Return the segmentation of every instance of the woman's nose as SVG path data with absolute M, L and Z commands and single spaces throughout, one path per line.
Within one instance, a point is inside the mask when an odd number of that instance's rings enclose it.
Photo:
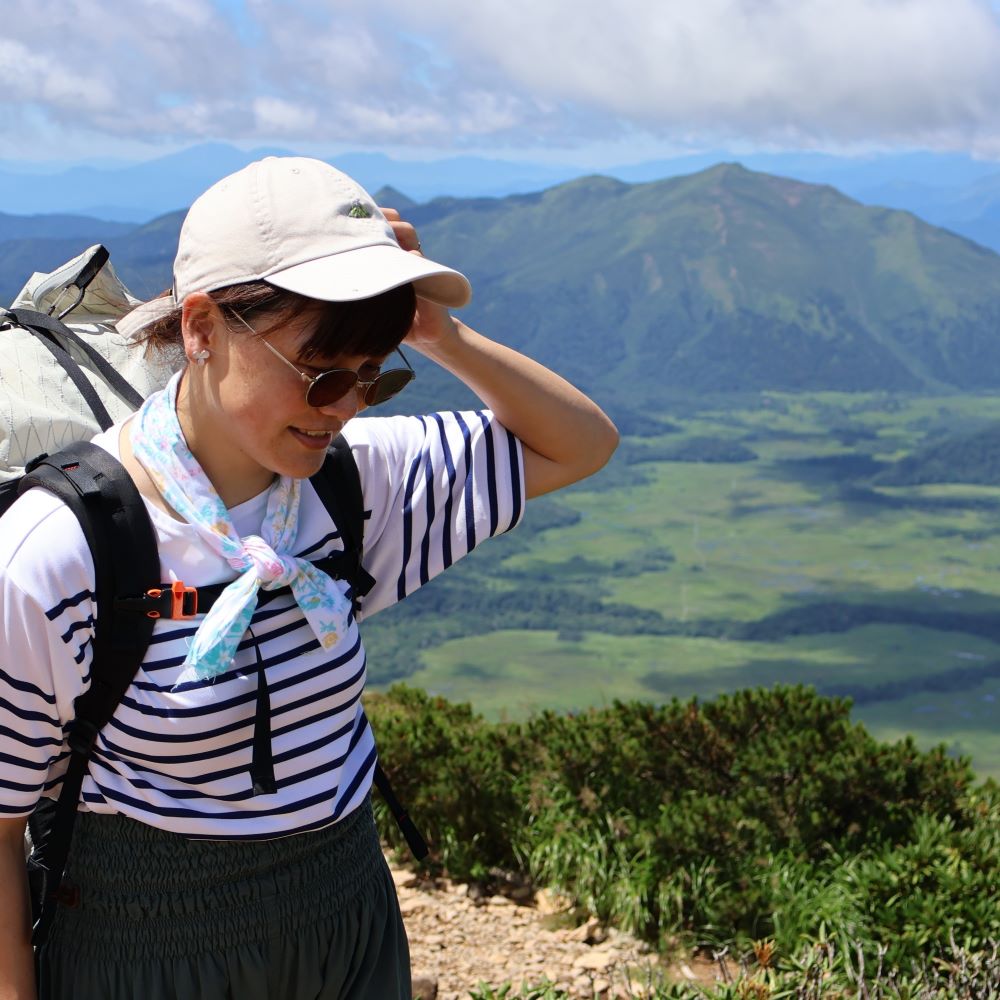
M 366 407 L 356 386 L 337 400 L 329 404 L 316 408 L 323 414 L 332 416 L 344 423 Z

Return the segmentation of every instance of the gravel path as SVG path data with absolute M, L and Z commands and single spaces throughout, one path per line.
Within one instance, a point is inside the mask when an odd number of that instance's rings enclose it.
M 443 880 L 418 879 L 410 871 L 391 865 L 409 938 L 415 995 L 425 1000 L 466 1000 L 481 982 L 495 987 L 505 983 L 536 985 L 548 980 L 578 998 L 627 998 L 648 996 L 650 984 L 668 978 L 705 982 L 714 979 L 712 968 L 693 959 L 667 971 L 646 945 L 623 933 L 603 928 L 593 919 L 575 927 L 571 915 L 543 890 L 536 898 L 526 889 L 514 887 L 497 896 L 480 896 L 476 887 Z

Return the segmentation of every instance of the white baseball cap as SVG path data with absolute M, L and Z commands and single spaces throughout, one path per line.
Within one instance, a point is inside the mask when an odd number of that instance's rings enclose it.
M 328 301 L 346 301 L 368 298 L 410 282 L 419 296 L 452 309 L 466 305 L 471 297 L 471 286 L 464 274 L 401 248 L 389 224 L 368 193 L 350 177 L 323 161 L 301 157 L 266 157 L 215 183 L 191 205 L 181 229 L 174 265 L 172 295 L 162 296 L 138 308 L 124 323 L 129 327 L 144 325 L 178 306 L 188 294 L 259 280 L 311 298 Z

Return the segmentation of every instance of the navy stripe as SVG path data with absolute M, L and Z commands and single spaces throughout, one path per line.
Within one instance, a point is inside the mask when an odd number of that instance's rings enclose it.
M 59 637 L 63 642 L 68 645 L 73 636 L 82 629 L 92 629 L 94 625 L 94 620 L 92 616 L 89 616 L 85 619 L 71 623 L 68 629 Z
M 39 793 L 42 788 L 43 782 L 35 782 L 27 784 L 0 777 L 0 788 L 7 789 L 12 791 L 25 793 L 35 795 Z
M 488 494 L 490 510 L 490 524 L 489 537 L 496 535 L 499 519 L 499 507 L 496 483 L 496 464 L 493 437 L 489 421 L 484 413 L 480 412 L 479 416 L 484 428 L 485 447 L 487 467 L 486 483 L 488 488 Z
M 263 609 L 254 611 L 251 623 L 251 628 L 285 613 L 293 607 L 295 602 L 289 597 L 278 597 Z M 204 616 L 200 616 L 194 625 L 177 627 L 169 630 L 164 629 L 152 638 L 150 645 L 159 644 L 192 637 L 196 632 Z M 145 661 L 142 668 L 146 671 L 175 667 L 184 660 L 184 656 Z M 252 639 L 243 639 L 239 647 L 240 649 L 249 648 L 254 644 Z M 308 623 L 303 618 L 302 627 L 306 627 Z
M 297 554 L 297 558 L 307 558 L 318 550 L 328 545 L 332 541 L 341 539 L 341 535 L 338 529 L 326 535 L 315 544 L 309 547 Z M 325 552 L 324 555 L 330 554 L 330 552 Z
M 127 696 L 120 703 L 147 716 L 159 718 L 194 718 L 204 715 L 218 714 L 256 700 L 256 689 L 233 697 L 203 705 L 185 708 L 156 709 L 151 706 L 142 704 Z M 296 674 L 276 683 L 269 684 L 272 694 L 291 688 L 333 670 L 354 658 L 360 645 L 359 636 L 352 650 L 340 657 L 318 664 L 307 672 Z M 265 667 L 274 666 L 296 658 L 319 647 L 318 641 L 314 638 L 309 643 L 299 646 L 279 655 L 263 658 Z M 211 681 L 198 681 L 188 685 L 178 685 L 176 689 L 181 690 L 210 685 Z M 253 669 L 248 668 L 242 672 L 246 677 L 256 673 L 256 664 Z
M 101 799 L 87 793 L 83 797 L 84 801 L 103 801 L 127 805 L 148 815 L 188 818 L 210 822 L 231 820 L 244 821 L 264 817 L 274 817 L 300 811 L 323 802 L 336 801 L 337 788 L 327 789 L 306 798 L 282 805 L 271 803 L 262 803 L 262 808 L 257 810 L 232 810 L 220 813 L 193 810 L 180 807 L 156 807 L 155 811 L 151 809 L 148 802 L 105 788 Z
M 159 733 L 156 738 L 159 743 L 187 743 L 213 739 L 239 730 L 253 724 L 253 717 L 249 715 L 215 729 L 201 731 L 197 733 Z M 352 677 L 320 692 L 312 693 L 273 710 L 271 718 L 278 717 L 303 705 L 309 705 L 358 683 L 365 671 L 365 663 L 363 658 L 361 666 Z M 145 728 L 135 728 L 124 723 L 114 716 L 108 725 L 130 736 L 148 739 L 149 733 Z M 140 707 L 141 714 L 157 717 L 175 717 L 177 712 L 165 713 L 154 711 L 143 711 Z M 326 671 L 326 666 L 310 672 L 311 677 Z M 353 704 L 353 700 L 336 710 L 339 712 Z M 207 756 L 215 756 L 219 750 L 208 752 Z M 203 709 L 193 709 L 199 715 L 204 714 Z M 250 699 L 256 699 L 256 689 L 250 695 Z M 246 702 L 247 698 L 240 698 L 237 703 Z M 294 678 L 291 683 L 298 683 L 298 678 Z
M 17 718 L 27 721 L 34 721 L 43 722 L 57 728 L 61 726 L 60 720 L 56 717 L 22 708 L 0 697 L 0 708 L 6 709 L 10 714 Z
M 38 748 L 46 746 L 55 747 L 61 747 L 63 742 L 62 738 L 44 737 L 29 738 L 22 733 L 11 729 L 0 724 L 0 736 L 8 737 L 23 745 L 30 747 Z M 61 729 L 58 723 L 54 728 Z
M 413 535 L 412 504 L 414 490 L 421 461 L 422 454 L 413 459 L 407 474 L 403 500 L 403 535 L 401 549 L 401 566 L 397 584 L 397 601 L 405 598 L 407 594 L 406 585 L 406 571 L 411 552 Z M 422 418 L 418 418 L 420 422 L 426 428 Z
M 256 672 L 257 666 L 255 663 L 252 669 L 235 669 L 210 679 L 193 681 L 182 684 L 159 684 L 154 681 L 144 681 L 136 680 L 133 685 L 135 689 L 140 690 L 160 692 L 165 691 L 184 691 L 216 684 L 225 678 L 232 678 L 238 675 L 249 675 Z M 309 629 L 308 623 L 301 617 L 259 637 L 260 643 L 291 634 L 304 628 Z M 147 670 L 162 663 L 167 663 L 175 667 L 183 662 L 183 657 L 175 657 L 168 661 L 157 661 L 145 666 Z M 252 638 L 241 640 L 237 650 L 251 648 L 256 644 Z M 317 640 L 310 648 L 318 646 Z
M 371 782 L 371 777 L 377 757 L 377 753 L 374 746 L 363 763 L 356 771 L 352 779 L 340 794 L 335 812 L 339 816 L 347 803 L 351 800 L 363 781 Z
M 45 612 L 46 617 L 52 622 L 61 615 L 68 608 L 76 606 L 89 599 L 94 600 L 93 592 L 88 589 L 80 592 L 72 596 L 65 599 L 51 609 Z
M 471 430 L 460 413 L 455 413 L 455 419 L 461 429 L 465 443 L 464 466 L 465 470 L 464 491 L 465 522 L 466 532 L 466 552 L 471 551 L 476 545 L 476 531 L 472 469 L 473 448 Z
M 426 512 L 425 525 L 421 541 L 421 549 L 419 573 L 420 586 L 426 584 L 430 580 L 429 565 L 431 534 L 434 526 L 435 510 L 435 494 L 434 490 L 435 468 L 432 460 L 430 435 L 428 434 L 422 456 L 425 473 L 424 474 L 426 499 L 425 504 Z
M 105 753 L 101 748 L 95 749 L 94 760 L 101 763 L 112 761 L 125 764 L 135 770 L 146 773 L 163 775 L 171 780 L 180 781 L 187 785 L 196 786 L 227 778 L 246 771 L 246 763 L 212 772 L 190 775 L 180 778 L 167 770 L 167 765 L 174 766 L 190 763 L 199 763 L 214 757 L 240 753 L 252 747 L 253 741 L 252 737 L 219 749 L 213 754 L 190 754 L 168 757 L 122 751 Z M 353 728 L 356 720 L 352 717 L 347 723 L 334 732 L 326 734 L 306 745 L 298 746 L 274 757 L 274 764 L 283 763 L 318 749 L 343 737 Z M 139 758 L 160 764 L 159 769 L 138 762 Z M 298 719 L 293 725 L 285 727 L 285 731 L 307 725 Z M 272 738 L 278 736 L 279 732 L 273 731 Z
M 518 440 L 511 432 L 507 430 L 508 449 L 512 487 L 511 491 L 512 503 L 512 513 L 509 525 L 505 530 L 509 530 L 517 524 L 521 514 L 521 482 L 520 467 L 518 459 Z
M 317 831 L 332 826 L 342 818 L 342 814 L 339 812 L 333 815 L 282 831 L 281 836 L 293 836 Z M 242 834 L 234 834 L 227 831 L 226 840 L 243 841 L 260 840 L 262 836 L 258 833 Z M 219 840 L 219 834 L 207 834 L 185 833 L 186 838 L 192 840 Z
M 64 782 L 65 774 L 63 774 L 47 781 L 46 782 L 43 788 L 43 795 L 44 795 L 56 789 L 61 788 Z
M 74 661 L 78 666 L 82 664 L 85 658 L 86 652 L 92 643 L 93 635 L 91 634 L 78 649 L 77 653 L 73 657 Z
M 20 769 L 47 771 L 49 767 L 49 762 L 45 761 L 41 762 L 18 757 L 5 753 L 0 753 L 0 763 L 9 764 Z
M 435 419 L 438 425 L 443 455 L 448 475 L 448 487 L 443 514 L 442 535 L 442 554 L 443 568 L 447 568 L 452 565 L 453 560 L 451 543 L 452 539 L 452 516 L 454 500 L 454 490 L 457 477 L 456 469 L 450 449 L 444 422 L 440 415 L 435 415 Z
M 316 765 L 308 770 L 297 771 L 281 780 L 282 791 L 303 782 L 318 777 L 323 774 L 340 769 L 348 758 L 349 750 L 342 755 Z M 159 787 L 146 779 L 140 778 L 127 779 L 130 787 L 138 789 L 151 789 L 178 801 L 184 800 L 205 799 L 205 794 L 200 789 L 194 788 L 171 789 Z M 227 794 L 216 794 L 211 796 L 212 801 L 223 802 L 236 802 L 249 801 L 255 797 L 252 785 L 248 777 L 248 783 L 245 789 Z M 247 768 L 245 764 L 232 770 L 228 776 L 239 774 L 247 774 Z M 109 766 L 108 770 L 124 779 L 125 778 Z
M 28 682 L 17 679 L 8 674 L 0 667 L 0 678 L 6 686 L 25 693 L 32 695 L 41 699 L 47 703 L 54 706 L 56 702 L 55 696 Z

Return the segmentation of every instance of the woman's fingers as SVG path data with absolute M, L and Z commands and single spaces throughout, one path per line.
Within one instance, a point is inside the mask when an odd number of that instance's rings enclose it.
M 397 210 L 386 208 L 380 208 L 383 214 L 391 226 L 398 242 L 403 249 L 409 251 L 422 251 L 421 245 L 415 228 L 412 224 L 401 219 Z

